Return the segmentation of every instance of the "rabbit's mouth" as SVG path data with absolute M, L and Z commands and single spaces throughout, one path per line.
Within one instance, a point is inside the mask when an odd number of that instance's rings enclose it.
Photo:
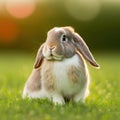
M 60 54 L 62 53 L 60 53 L 53 49 L 54 50 L 47 49 L 43 49 L 43 55 L 46 60 L 55 61 L 55 60 L 58 61 L 62 61 L 63 57 L 64 56 Z
M 52 53 L 47 56 L 45 56 L 46 59 L 52 61 L 53 60 L 60 61 L 64 58 L 62 57 L 64 56 L 56 54 L 54 53 L 55 54 Z

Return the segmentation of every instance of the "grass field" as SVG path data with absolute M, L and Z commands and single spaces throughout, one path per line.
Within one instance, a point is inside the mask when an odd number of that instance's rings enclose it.
M 23 53 L 7 52 L 1 52 L 0 55 L 0 120 L 120 120 L 120 54 L 110 53 L 106 53 L 96 54 L 95 57 L 101 66 L 102 67 L 98 70 L 94 69 L 89 65 L 91 77 L 90 92 L 90 96 L 86 99 L 86 103 L 85 104 L 79 103 L 77 104 L 69 103 L 63 106 L 55 106 L 51 103 L 46 100 L 42 101 L 37 99 L 38 100 L 23 100 L 21 97 L 22 92 L 24 85 L 24 84 L 30 73 L 31 72 L 34 61 L 34 56 L 30 54 Z

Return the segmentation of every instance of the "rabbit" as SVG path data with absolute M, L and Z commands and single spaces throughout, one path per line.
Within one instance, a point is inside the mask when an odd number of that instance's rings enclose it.
M 34 68 L 32 72 L 25 85 L 23 92 L 23 98 L 35 98 L 46 99 L 46 98 L 54 103 L 54 104 L 63 105 L 65 104 L 67 100 L 72 101 L 76 103 L 80 101 L 84 103 L 86 98 L 89 94 L 89 90 L 90 78 L 88 68 L 86 62 L 87 61 L 93 66 L 97 68 L 99 68 L 99 66 L 96 62 L 88 47 L 85 42 L 79 34 L 74 31 L 74 30 L 75 29 L 70 26 L 67 26 L 63 27 L 55 27 L 49 31 L 48 32 L 46 41 L 42 44 L 38 51 L 34 65 Z

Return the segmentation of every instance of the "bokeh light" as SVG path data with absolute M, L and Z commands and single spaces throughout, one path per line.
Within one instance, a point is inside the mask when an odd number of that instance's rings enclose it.
M 2 15 L 4 7 L 3 5 L 5 1 L 4 0 L 0 0 L 0 17 Z
M 32 15 L 32 14 L 34 11 L 36 6 L 35 1 L 36 0 L 6 0 L 6 8 L 9 13 L 10 14 L 15 17 L 18 18 L 25 18 L 31 15 Z
M 13 42 L 15 37 L 18 35 L 19 31 L 19 30 L 17 26 L 13 21 L 6 19 L 0 19 L 0 42 L 5 43 L 9 43 Z
M 75 1 L 71 0 L 67 0 L 69 1 L 66 1 L 66 8 L 69 14 L 73 17 L 78 20 L 84 21 L 88 21 L 93 19 L 99 14 L 101 6 L 100 8 L 100 4 L 98 0 L 73 0 Z

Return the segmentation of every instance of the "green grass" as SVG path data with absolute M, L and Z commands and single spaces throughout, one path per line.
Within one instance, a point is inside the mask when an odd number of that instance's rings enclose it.
M 102 67 L 98 70 L 94 69 L 89 64 L 90 74 L 91 74 L 90 95 L 86 100 L 86 104 L 79 103 L 77 104 L 69 103 L 63 106 L 55 106 L 51 103 L 46 100 L 27 100 L 29 99 L 23 100 L 21 97 L 22 92 L 24 85 L 25 82 L 29 75 L 32 70 L 32 68 L 34 61 L 34 57 L 30 54 L 10 52 L 8 54 L 7 52 L 3 53 L 1 51 L 0 56 L 0 120 L 120 120 L 120 54 L 109 54 L 105 53 L 100 54 L 96 54 L 95 57 L 101 66 Z

